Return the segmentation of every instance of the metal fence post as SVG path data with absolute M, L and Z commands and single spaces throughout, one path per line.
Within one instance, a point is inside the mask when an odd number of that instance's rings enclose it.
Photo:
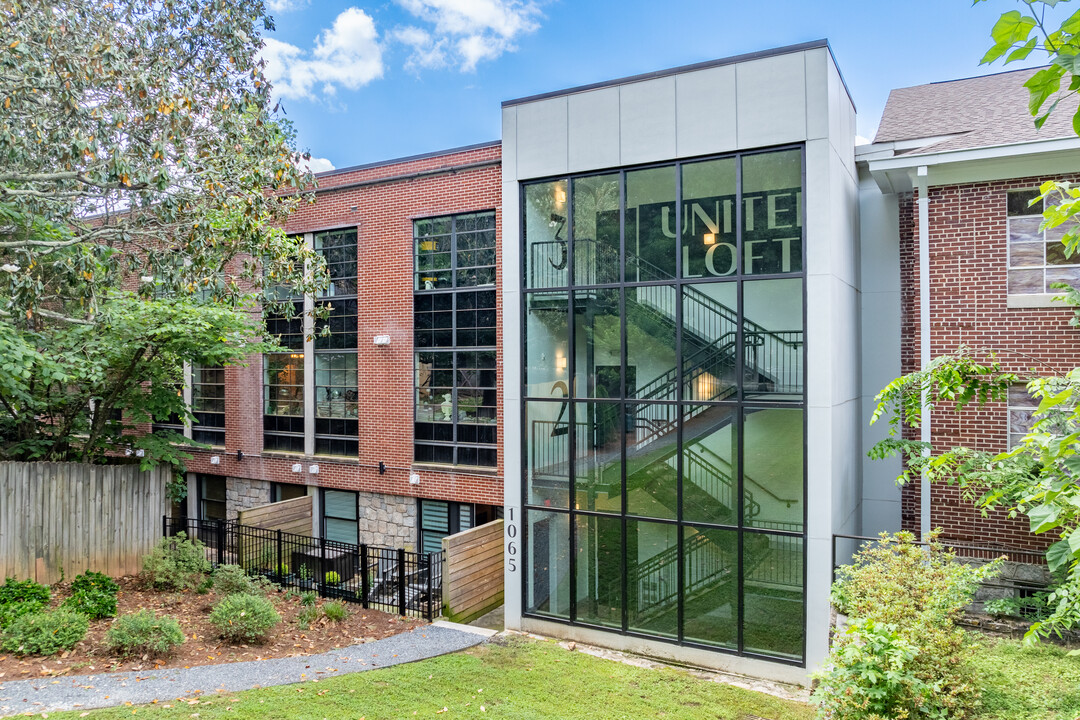
M 399 613 L 404 616 L 406 613 L 406 583 L 405 560 L 405 551 L 402 547 L 397 550 L 399 605 Z
M 277 529 L 276 534 L 276 553 L 277 563 L 274 569 L 274 574 L 278 577 L 279 582 L 283 582 L 286 574 L 283 569 L 284 565 L 283 556 L 283 538 L 281 529 Z
M 168 537 L 168 516 L 163 514 L 162 519 L 162 537 Z
M 224 521 L 219 519 L 217 522 L 217 545 L 218 565 L 224 565 L 224 555 L 225 545 L 226 529 Z
M 429 621 L 433 619 L 433 594 L 434 590 L 432 584 L 432 565 L 434 561 L 434 553 L 427 553 L 426 579 L 427 597 L 427 610 L 425 618 Z
M 368 548 L 366 544 L 360 544 L 361 564 L 361 594 L 362 608 L 368 609 L 369 584 L 369 569 Z
M 325 538 L 320 538 L 320 558 L 319 575 L 316 579 L 316 586 L 320 595 L 325 597 L 324 591 L 326 586 L 324 586 L 326 575 L 325 563 L 326 559 L 326 551 Z

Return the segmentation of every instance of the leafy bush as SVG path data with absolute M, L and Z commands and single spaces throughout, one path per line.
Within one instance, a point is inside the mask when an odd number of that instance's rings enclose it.
M 256 594 L 258 591 L 255 584 L 248 576 L 242 567 L 237 565 L 222 565 L 215 570 L 213 576 L 213 587 L 215 591 L 223 595 L 240 594 Z
M 913 644 L 904 639 L 896 626 L 865 620 L 851 624 L 834 648 L 830 659 L 816 676 L 820 683 L 811 700 L 820 704 L 822 714 L 829 718 L 908 718 L 910 708 L 925 708 L 936 689 L 915 674 L 912 668 L 919 651 Z M 926 717 L 947 717 L 943 715 L 930 715 Z
M 262 596 L 254 595 L 235 594 L 228 596 L 215 606 L 209 616 L 209 621 L 225 639 L 235 642 L 251 642 L 255 643 L 263 641 L 270 630 L 280 622 L 280 617 L 269 600 Z
M 143 573 L 150 585 L 157 589 L 175 590 L 194 589 L 204 582 L 206 574 L 210 572 L 211 566 L 205 555 L 204 545 L 198 539 L 190 540 L 183 531 L 174 536 L 162 538 L 152 552 L 143 558 Z
M 328 571 L 325 575 L 325 584 L 330 585 L 338 585 L 341 581 L 341 577 L 339 573 L 335 571 Z
M 86 615 L 61 608 L 50 612 L 36 612 L 24 614 L 15 619 L 3 634 L 0 646 L 5 651 L 21 655 L 51 655 L 71 648 L 83 639 L 88 631 L 89 621 Z
M 51 596 L 48 588 L 31 580 L 18 581 L 13 578 L 7 578 L 4 584 L 0 586 L 0 629 L 7 627 L 17 618 L 22 615 L 39 611 L 47 605 Z
M 345 619 L 348 615 L 348 611 L 344 603 L 339 600 L 335 600 L 324 605 L 322 609 L 326 618 L 332 622 L 339 622 Z
M 305 591 L 300 594 L 300 601 L 302 605 L 307 606 L 313 606 L 317 601 L 317 596 L 316 592 L 308 590 L 310 591 Z
M 860 550 L 852 565 L 840 568 L 832 591 L 833 605 L 852 618 L 852 630 L 835 641 L 828 664 L 817 676 L 823 687 L 815 697 L 821 705 L 821 716 L 837 720 L 866 720 L 881 716 L 891 718 L 946 718 L 958 720 L 969 716 L 980 696 L 971 662 L 973 650 L 956 622 L 981 580 L 998 573 L 1000 560 L 978 568 L 963 565 L 930 534 L 928 547 L 919 546 L 910 532 L 894 535 L 882 534 L 880 542 Z
M 71 596 L 64 601 L 62 606 L 71 610 L 82 613 L 93 619 L 115 617 L 117 610 L 117 596 L 120 586 L 113 580 L 100 572 L 88 571 L 74 578 L 71 587 Z
M 149 610 L 141 610 L 135 613 L 121 616 L 112 624 L 105 637 L 105 644 L 111 652 L 123 657 L 142 656 L 163 656 L 169 654 L 184 641 L 184 636 L 176 619 L 169 617 L 159 617 Z

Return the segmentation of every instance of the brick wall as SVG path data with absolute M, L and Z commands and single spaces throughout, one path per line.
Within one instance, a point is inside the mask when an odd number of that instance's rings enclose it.
M 1067 325 L 1074 313 L 1066 308 L 1016 309 L 1007 308 L 1007 256 L 1006 191 L 1036 187 L 1044 178 L 1025 178 L 1006 181 L 929 188 L 930 313 L 931 353 L 935 356 L 956 350 L 961 345 L 997 352 L 997 359 L 1005 368 L 1025 376 L 1044 375 L 1080 366 L 1080 331 Z M 1045 548 L 1054 538 L 1029 535 L 1026 518 L 1010 519 L 999 511 L 986 518 L 955 488 L 939 485 L 932 487 L 931 524 L 944 530 L 943 536 L 952 541 L 1038 549 Z M 997 453 L 1007 448 L 1007 415 L 1004 403 L 992 403 L 957 413 L 949 408 L 936 408 L 931 417 L 932 439 L 935 453 L 959 445 Z M 919 369 L 919 344 L 918 207 L 912 195 L 900 198 L 900 232 L 902 327 L 902 372 L 909 373 Z M 904 528 L 919 531 L 920 488 L 913 482 L 902 491 L 902 522 Z M 918 438 L 917 430 L 907 436 Z
M 291 234 L 352 226 L 358 229 L 358 328 L 359 460 L 262 453 L 262 356 L 251 356 L 246 366 L 226 368 L 226 452 L 194 452 L 189 471 L 392 495 L 501 505 L 503 496 L 503 398 L 498 394 L 499 466 L 490 472 L 463 472 L 444 468 L 413 466 L 413 219 L 481 210 L 496 210 L 496 233 L 501 239 L 501 146 L 497 143 L 437 155 L 343 171 L 322 177 L 315 202 L 292 213 L 286 228 Z M 391 335 L 390 347 L 373 346 L 374 335 Z M 409 484 L 410 469 L 420 474 L 420 485 Z M 502 377 L 502 345 L 497 350 L 498 370 Z M 501 344 L 501 295 L 496 287 L 500 305 L 498 335 Z M 220 465 L 210 465 L 209 457 L 220 455 Z M 318 475 L 308 472 L 313 464 L 319 465 Z M 302 463 L 302 472 L 292 472 L 295 463 Z M 379 462 L 385 463 L 385 474 L 378 473 Z M 237 449 L 244 452 L 243 460 L 237 459 Z

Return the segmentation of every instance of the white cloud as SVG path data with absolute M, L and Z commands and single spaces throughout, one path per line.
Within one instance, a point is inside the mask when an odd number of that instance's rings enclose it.
M 389 34 L 390 39 L 410 47 L 412 51 L 405 65 L 406 69 L 415 70 L 422 68 L 440 68 L 448 66 L 450 62 L 447 53 L 448 42 L 445 38 L 436 40 L 431 34 L 420 28 L 413 26 L 398 27 Z
M 871 144 L 871 140 L 868 139 L 860 135 L 856 135 L 855 141 L 855 145 L 857 146 Z
M 382 53 L 373 19 L 362 10 L 354 7 L 346 10 L 337 16 L 331 28 L 325 30 L 319 35 L 310 51 L 270 38 L 265 39 L 261 55 L 266 64 L 264 72 L 272 84 L 276 95 L 285 98 L 299 98 L 316 99 L 316 90 L 325 95 L 335 95 L 338 85 L 354 91 L 383 75 Z
M 309 5 L 310 0 L 268 0 L 267 5 L 268 10 L 273 13 L 285 13 L 301 9 Z
M 298 164 L 300 171 L 309 171 L 315 173 L 327 172 L 336 169 L 332 162 L 326 158 L 311 157 L 305 160 L 301 160 Z
M 411 47 L 413 51 L 407 63 L 407 67 L 435 67 L 458 65 L 462 71 L 473 71 L 480 61 L 493 59 L 516 48 L 514 41 L 521 36 L 535 31 L 539 26 L 540 8 L 534 0 L 395 0 L 406 10 L 416 18 L 433 26 L 431 33 L 416 27 L 400 28 L 393 33 L 393 38 Z

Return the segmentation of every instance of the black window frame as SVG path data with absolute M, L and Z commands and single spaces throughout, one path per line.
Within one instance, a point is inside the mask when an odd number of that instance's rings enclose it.
M 614 514 L 575 508 L 572 499 L 565 508 L 530 504 L 527 462 L 524 449 L 520 475 L 523 518 L 521 605 L 523 616 L 555 623 L 593 628 L 617 634 L 800 667 L 806 667 L 806 589 L 807 498 L 806 429 L 807 417 L 806 368 L 803 362 L 800 400 L 748 398 L 743 382 L 737 382 L 735 400 L 714 403 L 745 409 L 800 409 L 802 413 L 803 515 L 800 531 L 768 529 L 744 525 L 742 503 L 737 503 L 738 522 L 733 526 L 683 520 L 681 495 L 676 519 L 640 518 L 626 512 L 626 459 L 624 446 L 622 465 L 623 500 L 621 510 Z M 736 271 L 729 277 L 688 277 L 684 271 L 682 251 L 682 167 L 690 163 L 736 158 L 736 198 L 743 199 L 742 157 L 796 150 L 801 153 L 801 192 L 806 196 L 806 144 L 798 144 L 668 161 L 563 174 L 518 183 L 520 213 L 518 217 L 520 263 L 518 280 L 523 294 L 519 317 L 521 358 L 526 359 L 527 295 L 565 293 L 568 300 L 568 328 L 573 328 L 573 294 L 576 290 L 619 289 L 659 285 L 673 285 L 681 297 L 683 286 L 705 283 L 737 283 L 740 314 L 743 282 L 798 278 L 802 281 L 803 349 L 805 359 L 807 251 L 806 210 L 804 202 L 800 218 L 801 266 L 797 272 L 758 274 L 743 271 L 742 204 L 736 200 Z M 675 245 L 675 277 L 658 281 L 631 280 L 620 273 L 617 281 L 583 285 L 575 283 L 573 235 L 568 218 L 573 217 L 573 179 L 612 174 L 619 174 L 619 222 L 620 262 L 625 263 L 626 175 L 640 169 L 674 167 L 676 176 Z M 747 649 L 744 639 L 743 540 L 750 535 L 768 536 L 787 542 L 800 544 L 801 566 L 798 571 L 802 585 L 802 650 L 798 658 Z M 684 639 L 684 529 L 734 530 L 738 535 L 737 645 L 734 649 Z M 625 555 L 628 522 L 643 520 L 679 527 L 677 537 L 679 588 L 677 637 L 630 629 L 627 608 L 627 562 Z M 621 519 L 622 622 L 617 628 L 577 619 L 576 519 L 607 518 Z M 567 551 L 569 592 L 568 618 L 529 610 L 529 517 L 532 512 L 544 518 L 568 517 L 570 538 Z M 567 224 L 555 238 L 566 243 L 565 281 L 554 286 L 529 287 L 526 189 L 530 186 L 561 182 L 566 213 L 550 220 Z M 528 403 L 543 402 L 566 405 L 566 418 L 575 418 L 575 403 L 597 401 L 580 398 L 555 399 L 530 396 L 523 372 L 518 378 L 522 401 L 519 446 L 528 448 Z M 568 432 L 570 498 L 574 497 L 575 432 Z M 626 388 L 626 308 L 621 306 L 623 322 L 621 388 Z M 676 358 L 682 358 L 682 299 L 678 301 Z M 677 396 L 675 400 L 656 402 L 682 407 L 702 403 Z M 567 357 L 574 358 L 575 332 L 569 332 Z M 682 454 L 682 414 L 679 410 L 678 451 Z M 632 405 L 636 400 L 623 396 L 618 403 Z M 676 388 L 683 386 L 681 360 Z M 740 377 L 743 371 L 741 359 L 737 366 Z M 742 468 L 742 445 L 740 440 L 739 459 Z M 740 472 L 739 496 L 743 490 Z
M 495 209 L 418 218 L 413 221 L 414 332 L 413 375 L 414 407 L 414 461 L 421 464 L 492 469 L 498 466 L 498 404 L 497 349 L 498 345 L 497 218 Z M 448 239 L 449 267 L 439 271 L 448 273 L 449 283 L 438 287 L 422 287 L 420 270 L 421 245 L 433 237 Z M 436 389 L 449 390 L 449 420 L 435 420 L 434 394 L 422 404 L 421 393 Z M 458 264 L 460 255 L 490 250 L 491 264 L 461 266 L 474 274 L 463 276 Z M 490 232 L 495 245 L 490 248 L 463 247 L 462 237 L 479 235 Z M 470 389 L 481 399 L 479 404 L 468 403 L 476 410 L 472 420 L 461 418 L 464 392 Z M 450 382 L 433 386 L 422 384 L 423 373 L 429 378 L 436 372 L 449 374 Z M 436 234 L 423 234 L 420 228 L 437 226 L 441 222 L 449 231 Z M 460 281 L 477 279 L 482 274 L 492 282 L 477 283 Z M 421 363 L 423 356 L 430 356 L 431 363 Z M 466 218 L 473 224 L 466 227 Z

